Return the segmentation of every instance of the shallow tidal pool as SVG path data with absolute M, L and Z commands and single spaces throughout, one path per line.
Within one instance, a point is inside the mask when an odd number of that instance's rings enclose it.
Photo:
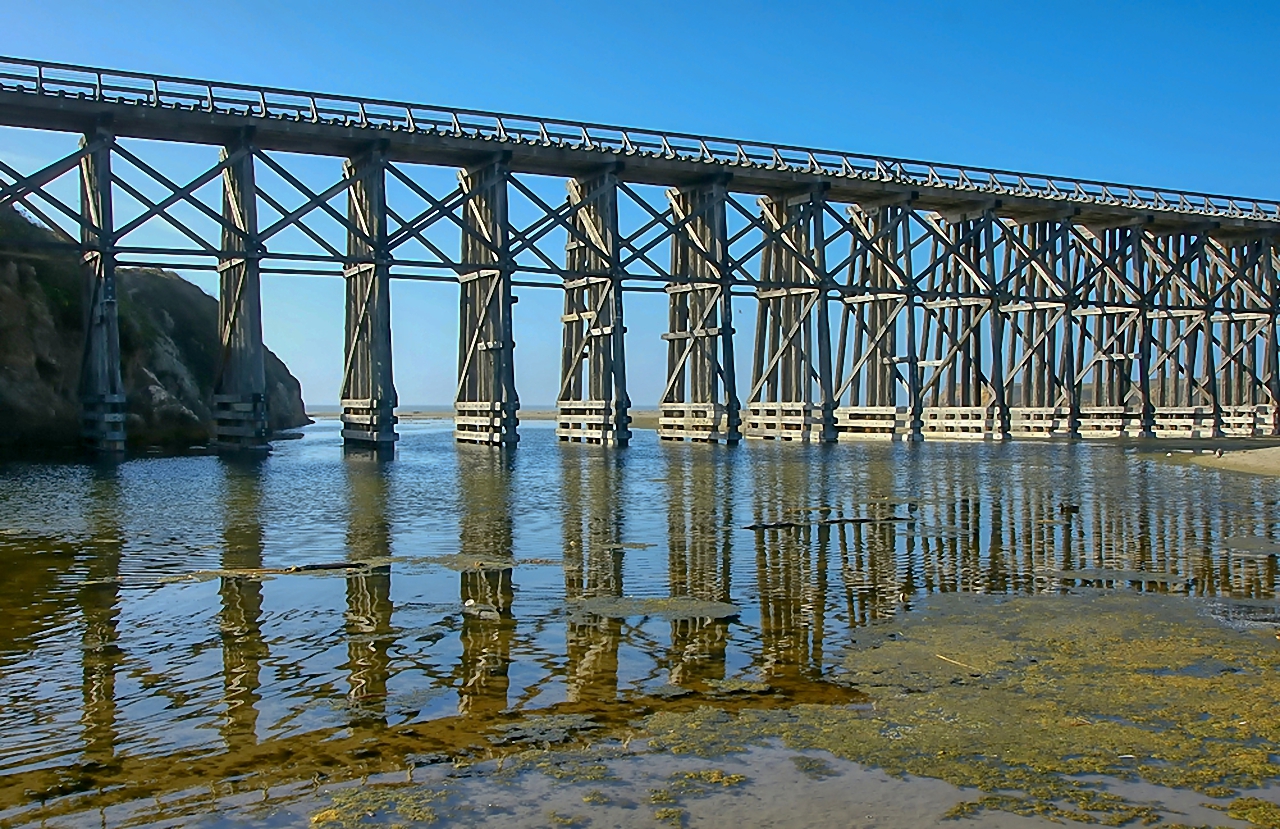
M 447 424 L 407 424 L 394 460 L 343 455 L 335 424 L 320 423 L 250 465 L 204 456 L 139 458 L 114 466 L 12 462 L 0 466 L 0 825 L 7 826 L 675 826 L 1045 826 L 1049 825 L 1280 826 L 1280 604 L 1276 603 L 1278 494 L 1273 480 L 1182 465 L 1132 446 L 1046 443 L 720 447 L 661 443 L 648 431 L 622 452 L 560 443 L 546 426 L 528 423 L 515 453 L 454 445 Z

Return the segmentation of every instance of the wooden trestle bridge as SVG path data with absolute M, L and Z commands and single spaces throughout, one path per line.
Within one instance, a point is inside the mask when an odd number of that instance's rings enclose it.
M 331 274 L 346 277 L 346 347 L 341 395 L 346 442 L 379 446 L 395 441 L 389 279 L 455 280 L 461 286 L 456 426 L 458 441 L 515 444 L 518 403 L 514 381 L 513 286 L 554 286 L 565 293 L 558 433 L 563 439 L 624 444 L 629 438 L 622 293 L 657 289 L 669 294 L 668 367 L 659 431 L 663 438 L 733 442 L 743 437 L 778 439 L 1237 436 L 1280 434 L 1277 254 L 1280 204 L 1253 200 L 695 136 L 0 58 L 0 125 L 82 135 L 78 149 L 32 171 L 0 161 L 0 208 L 21 206 L 82 255 L 93 285 L 82 380 L 86 438 L 103 450 L 123 447 L 123 410 L 114 272 L 125 265 L 219 272 L 222 351 L 214 398 L 218 445 L 261 448 L 267 440 L 259 284 L 263 274 Z M 734 374 L 733 296 L 755 297 L 752 375 L 744 384 Z M 162 171 L 160 141 L 208 147 L 202 172 L 184 181 Z M 304 182 L 311 157 L 326 157 L 336 168 L 327 186 Z M 80 204 L 59 193 L 60 180 L 79 176 Z M 544 196 L 548 176 L 567 182 L 567 197 Z M 457 183 L 441 186 L 441 167 L 458 169 Z M 153 238 L 181 238 L 183 247 L 150 243 Z M 142 230 L 166 224 L 168 237 Z

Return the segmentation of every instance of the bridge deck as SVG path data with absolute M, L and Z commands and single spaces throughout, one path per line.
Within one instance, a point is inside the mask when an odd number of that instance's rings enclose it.
M 862 204 L 911 198 L 917 208 L 945 212 L 981 210 L 997 201 L 1001 215 L 1025 220 L 1072 215 L 1080 222 L 1106 226 L 1139 221 L 1170 230 L 1202 227 L 1280 230 L 1280 202 L 1032 174 L 588 123 L 205 81 L 0 57 L 0 126 L 83 132 L 107 118 L 117 136 L 216 145 L 227 145 L 248 126 L 254 127 L 254 143 L 262 149 L 346 157 L 374 142 L 385 142 L 388 161 L 467 167 L 508 152 L 511 171 L 571 177 L 593 174 L 608 164 L 621 163 L 620 180 L 677 187 L 728 174 L 730 191 L 772 195 L 826 185 L 829 200 Z

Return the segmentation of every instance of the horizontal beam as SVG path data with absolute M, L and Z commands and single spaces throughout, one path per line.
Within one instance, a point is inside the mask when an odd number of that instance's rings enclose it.
M 1106 225 L 1138 221 L 1161 228 L 1203 227 L 1207 219 L 1217 227 L 1280 232 L 1280 203 L 1276 202 L 1013 172 L 585 123 L 142 74 L 0 57 L 0 125 L 80 133 L 108 119 L 116 136 L 222 146 L 252 125 L 257 146 L 269 150 L 348 157 L 375 142 L 385 142 L 387 160 L 467 168 L 505 151 L 511 171 L 571 177 L 589 175 L 610 164 L 620 164 L 618 178 L 627 182 L 680 187 L 727 175 L 733 192 L 761 194 L 825 188 L 828 200 L 867 203 L 909 199 L 918 207 L 950 214 L 997 204 L 1002 217 L 1038 216 L 1070 208 L 1079 222 Z

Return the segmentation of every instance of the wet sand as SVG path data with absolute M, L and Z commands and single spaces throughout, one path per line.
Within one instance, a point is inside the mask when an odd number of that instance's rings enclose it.
M 1267 447 L 1256 449 L 1227 452 L 1220 457 L 1210 454 L 1198 455 L 1190 458 L 1192 463 L 1213 468 L 1272 476 L 1280 476 L 1280 447 Z
M 583 780 L 560 765 L 508 777 L 489 762 L 460 770 L 444 765 L 415 770 L 406 786 L 406 774 L 376 776 L 366 780 L 362 794 L 347 784 L 325 786 L 266 812 L 232 808 L 224 814 L 224 825 L 235 828 L 256 819 L 263 826 L 344 829 L 369 819 L 361 809 L 376 806 L 373 824 L 386 826 L 399 816 L 394 806 L 415 800 L 429 805 L 432 816 L 442 825 L 492 822 L 513 829 L 559 826 L 580 827 L 683 826 L 719 829 L 770 827 L 840 826 L 861 829 L 917 829 L 925 827 L 985 827 L 989 829 L 1041 829 L 1064 825 L 1042 815 L 989 811 L 976 818 L 957 820 L 946 815 L 959 803 L 983 795 L 979 789 L 957 787 L 940 780 L 911 776 L 895 776 L 817 751 L 798 752 L 779 746 L 761 746 L 727 757 L 626 756 L 601 765 L 601 780 Z M 1114 787 L 1118 793 L 1162 804 L 1161 813 L 1176 823 L 1244 829 L 1248 824 L 1225 816 L 1226 803 L 1200 794 L 1123 781 Z M 722 772 L 722 783 L 701 783 L 696 775 Z

